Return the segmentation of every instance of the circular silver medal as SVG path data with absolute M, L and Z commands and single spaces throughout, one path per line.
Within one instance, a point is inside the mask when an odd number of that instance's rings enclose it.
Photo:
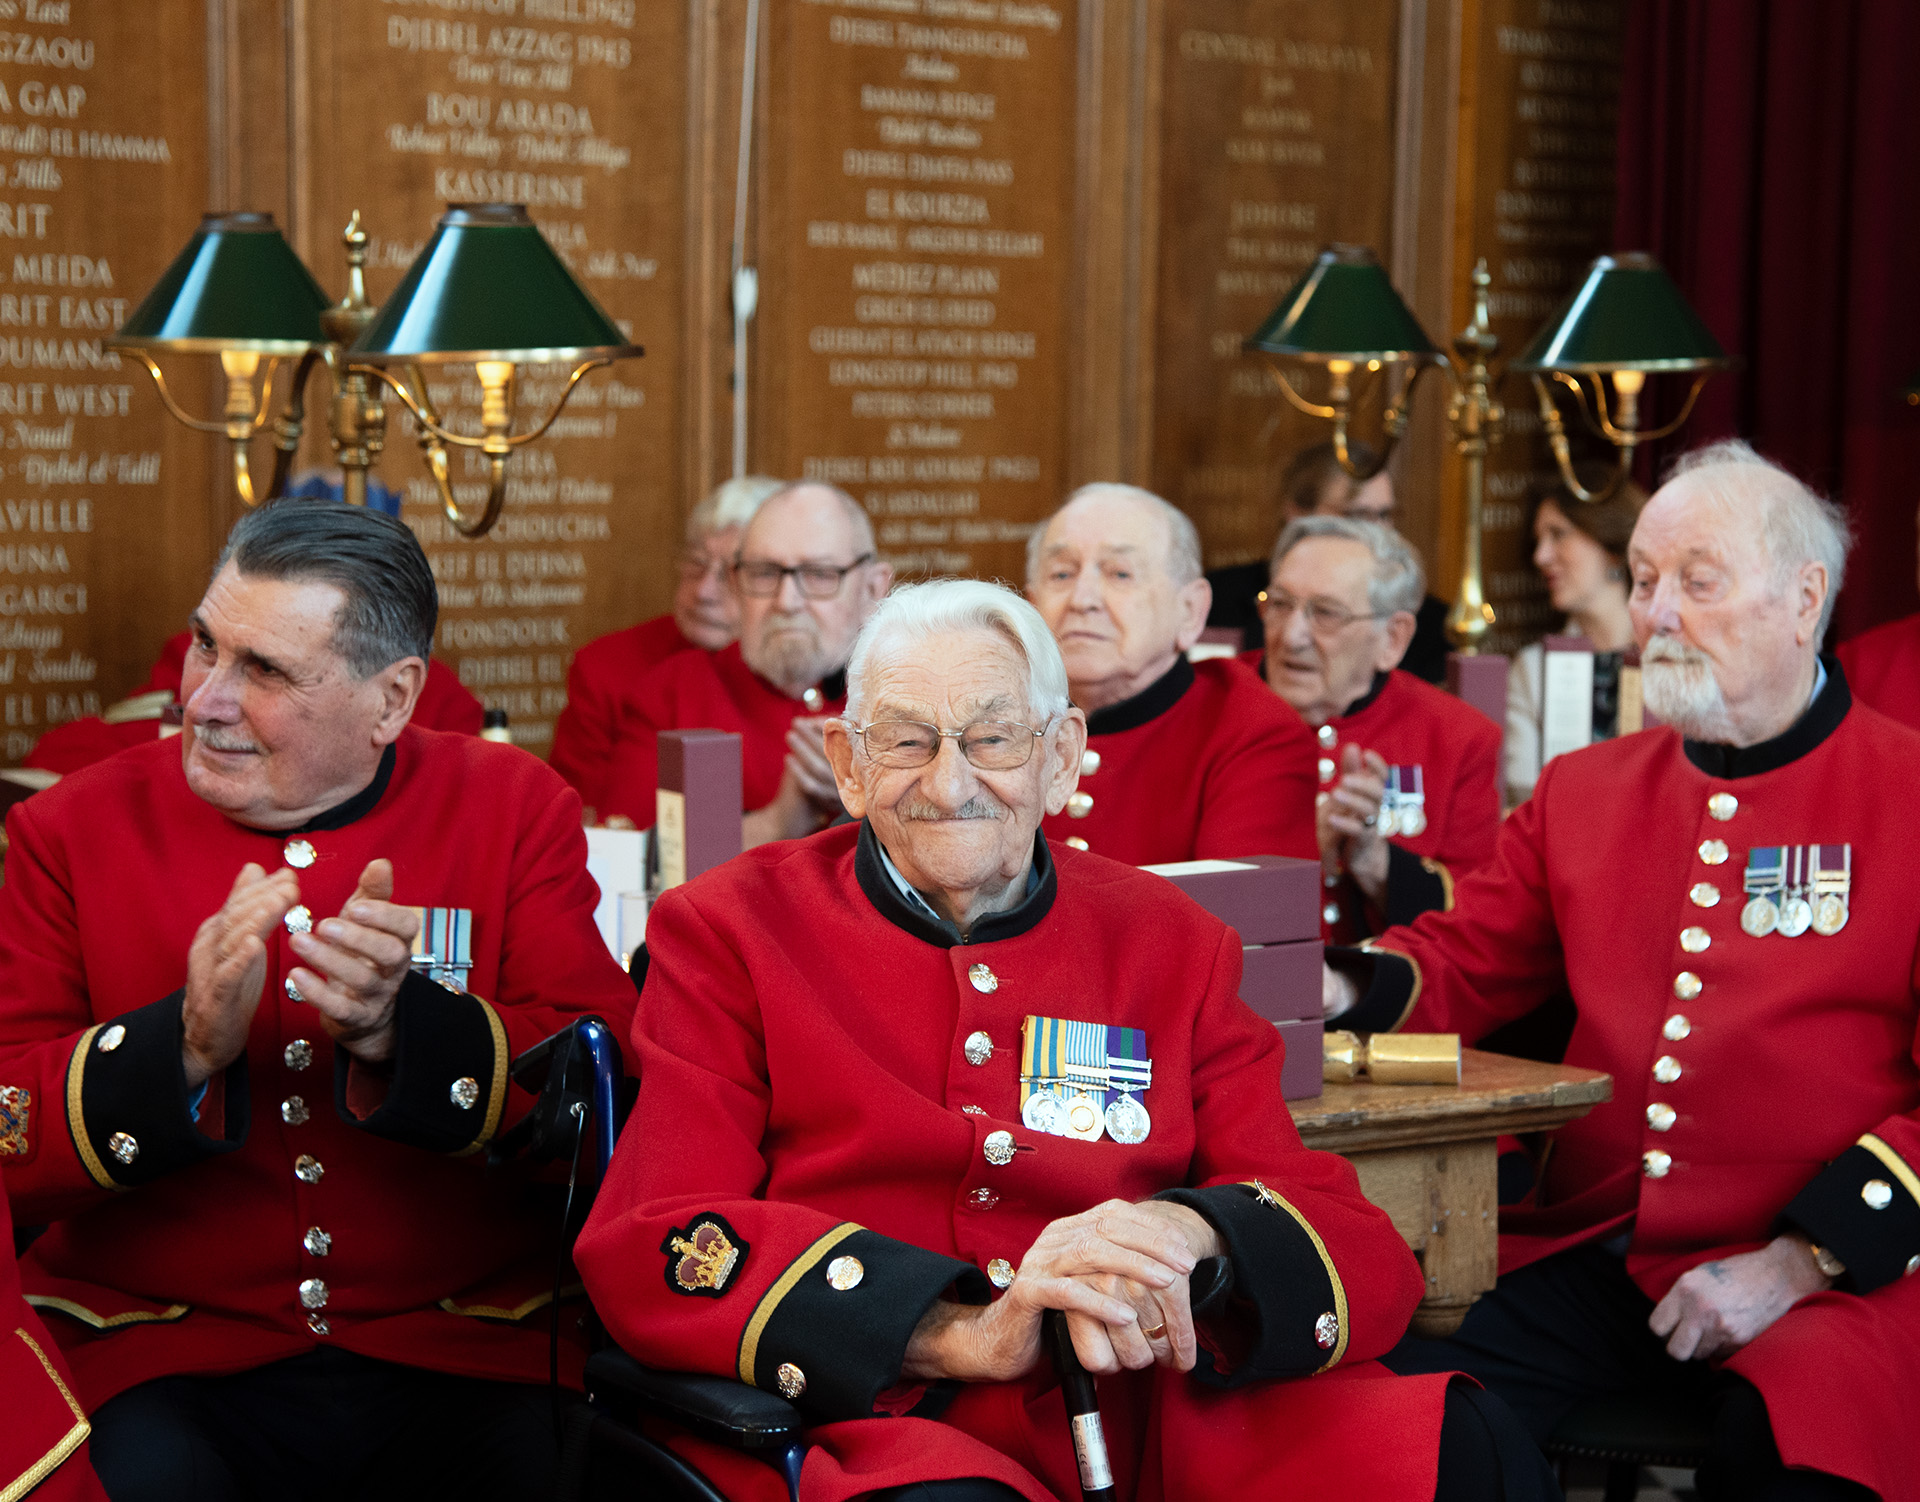
M 1102 1112 L 1091 1096 L 1083 1092 L 1076 1094 L 1065 1103 L 1065 1134 L 1070 1137 L 1089 1142 L 1098 1140 L 1104 1133 L 1104 1122 Z
M 1756 896 L 1748 901 L 1743 908 L 1740 920 L 1744 932 L 1754 937 L 1763 937 L 1773 932 L 1779 921 L 1779 910 L 1769 898 Z
M 1116 1143 L 1134 1145 L 1146 1140 L 1151 1129 L 1151 1118 L 1143 1104 L 1131 1094 L 1124 1094 L 1108 1106 L 1105 1115 L 1105 1124 L 1108 1133 Z
M 1779 932 L 1788 937 L 1796 937 L 1805 933 L 1812 924 L 1813 914 L 1811 905 L 1802 897 L 1792 897 L 1785 903 L 1781 912 L 1778 925 Z
M 1399 816 L 1400 833 L 1407 838 L 1415 838 L 1424 832 L 1427 826 L 1427 819 L 1422 807 L 1415 805 L 1404 809 Z
M 1031 1130 L 1057 1136 L 1067 1135 L 1066 1105 L 1052 1090 L 1041 1089 L 1031 1094 L 1022 1109 L 1022 1122 Z
M 1816 932 L 1824 936 L 1833 936 L 1846 926 L 1849 916 L 1849 909 L 1846 899 L 1836 894 L 1828 893 L 1821 896 L 1815 905 L 1812 924 Z
M 1377 817 L 1377 833 L 1382 838 L 1391 837 L 1400 831 L 1400 815 L 1396 807 L 1383 803 Z

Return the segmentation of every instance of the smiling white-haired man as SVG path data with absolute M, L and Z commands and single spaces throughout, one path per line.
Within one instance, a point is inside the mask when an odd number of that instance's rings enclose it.
M 951 580 L 896 590 L 866 626 L 851 657 L 847 714 L 828 723 L 827 747 L 852 825 L 757 849 L 665 895 L 649 917 L 651 968 L 633 1034 L 645 1086 L 575 1255 L 600 1313 L 625 1348 L 659 1367 L 726 1374 L 787 1395 L 816 1426 L 802 1484 L 811 1498 L 1055 1499 L 1079 1494 L 1074 1445 L 1040 1329 L 1045 1311 L 1063 1309 L 1099 1391 L 1118 1496 L 1145 1499 L 1325 1492 L 1375 1499 L 1497 1498 L 1516 1454 L 1515 1502 L 1552 1483 L 1510 1414 L 1446 1378 L 1392 1379 L 1370 1360 L 1398 1339 L 1422 1290 L 1412 1255 L 1340 1158 L 1303 1149 L 1280 1094 L 1278 1036 L 1239 1000 L 1240 938 L 1157 876 L 1046 841 L 1040 821 L 1072 792 L 1087 734 L 1051 633 L 1031 606 L 997 585 Z M 741 1499 L 786 1495 L 774 1471 L 684 1437 L 678 1443 Z M 1233 1299 L 1196 1319 L 1187 1275 L 1214 1255 L 1231 1261 Z
M 1561 1131 L 1531 1204 L 1501 1211 L 1503 1279 L 1446 1342 L 1409 1342 L 1387 1359 L 1399 1371 L 1463 1368 L 1508 1398 L 1538 1438 L 1587 1397 L 1629 1393 L 1713 1412 L 1714 1447 L 1697 1480 L 1702 1498 L 1755 1501 L 1920 1497 L 1920 1447 L 1906 1411 L 1920 1373 L 1920 1159 L 1920 1071 L 1916 1067 L 1916 966 L 1920 964 L 1920 868 L 1891 802 L 1920 776 L 1920 736 L 1852 700 L 1838 663 L 1819 655 L 1848 546 L 1843 513 L 1741 443 L 1723 443 L 1685 457 L 1642 513 L 1629 544 L 1632 613 L 1650 710 L 1666 725 L 1557 758 L 1502 829 L 1491 865 L 1459 884 L 1454 909 L 1384 933 L 1369 956 L 1333 957 L 1327 1007 L 1349 1027 L 1459 1030 L 1470 1041 L 1565 989 L 1579 1008 L 1567 1061 L 1613 1074 L 1613 1100 Z

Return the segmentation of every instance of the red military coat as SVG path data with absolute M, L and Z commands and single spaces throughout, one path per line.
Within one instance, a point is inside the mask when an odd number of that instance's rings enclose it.
M 593 803 L 601 816 L 621 815 L 646 828 L 655 822 L 658 732 L 671 729 L 715 729 L 742 734 L 743 807 L 747 812 L 767 806 L 778 792 L 785 765 L 787 729 L 797 717 L 836 714 L 844 708 L 844 680 L 839 673 L 816 689 L 817 705 L 789 696 L 751 671 L 736 642 L 716 654 L 689 650 L 667 660 L 644 678 L 622 719 L 605 778 Z
M 38 1502 L 104 1502 L 105 1495 L 88 1462 L 86 1441 L 91 1427 L 73 1392 L 67 1364 L 34 1310 L 21 1296 L 18 1270 L 13 1257 L 13 1228 L 4 1192 L 0 1190 L 0 1403 L 4 1403 L 4 1422 L 0 1422 L 0 1497 L 24 1497 L 30 1489 Z M 0 1095 L 0 1143 L 11 1137 L 17 1123 L 11 1099 Z
M 587 800 L 596 795 L 606 774 L 621 720 L 630 708 L 639 685 L 650 671 L 673 655 L 696 648 L 681 633 L 671 613 L 598 638 L 577 651 L 567 673 L 567 702 L 557 721 L 548 763 Z
M 1459 884 L 1455 908 L 1383 934 L 1371 993 L 1350 1025 L 1459 1030 L 1470 1042 L 1564 987 L 1579 1009 L 1566 1061 L 1614 1075 L 1613 1099 L 1557 1133 L 1534 1206 L 1501 1210 L 1503 1269 L 1632 1225 L 1626 1270 L 1656 1300 L 1692 1265 L 1765 1245 L 1786 1218 L 1848 1265 L 1846 1285 L 1799 1304 L 1727 1363 L 1763 1391 L 1785 1462 L 1848 1476 L 1899 1502 L 1920 1498 L 1920 1453 L 1907 1410 L 1920 1381 L 1920 1277 L 1920 1193 L 1920 994 L 1920 874 L 1903 821 L 1889 817 L 1885 791 L 1920 779 L 1920 736 L 1851 700 L 1837 665 L 1818 701 L 1784 737 L 1747 751 L 1695 747 L 1698 766 L 1672 728 L 1652 729 L 1555 758 L 1529 801 L 1506 819 L 1491 863 Z M 1850 917 L 1837 935 L 1744 932 L 1743 876 L 1752 847 L 1851 844 Z
M 1488 860 L 1501 822 L 1499 772 L 1502 732 L 1489 718 L 1453 695 L 1398 669 L 1377 677 L 1374 688 L 1343 715 L 1318 728 L 1318 780 L 1323 789 L 1337 782 L 1343 748 L 1350 743 L 1377 753 L 1409 783 L 1418 771 L 1423 825 L 1418 834 L 1399 832 L 1389 841 L 1389 872 L 1384 911 L 1372 911 L 1350 878 L 1328 893 L 1322 932 L 1329 942 L 1355 942 L 1387 924 L 1408 922 L 1423 912 L 1450 908 L 1455 880 Z
M 1871 629 L 1839 645 L 1835 651 L 1857 700 L 1911 727 L 1920 729 L 1920 615 L 1912 615 Z
M 544 1318 L 517 1325 L 551 1290 L 556 1227 L 527 1207 L 522 1173 L 489 1171 L 480 1150 L 532 1102 L 506 1075 L 510 1058 L 585 1012 L 625 1025 L 634 994 L 597 934 L 577 797 L 536 759 L 514 747 L 407 728 L 371 787 L 300 833 L 263 833 L 234 824 L 187 790 L 177 743 L 141 746 L 68 778 L 11 811 L 5 888 L 0 889 L 0 1085 L 29 1099 L 28 1129 L 0 1151 L 6 1186 L 23 1221 L 53 1223 L 22 1259 L 24 1285 L 70 1358 L 87 1408 L 160 1374 L 238 1371 L 330 1343 L 373 1357 L 475 1376 L 545 1381 L 548 1343 Z M 461 992 L 414 974 L 402 986 L 395 1067 L 386 1081 L 349 1069 L 312 1012 L 284 989 L 295 958 L 279 931 L 268 940 L 266 985 L 243 1059 L 213 1080 L 194 1123 L 180 1060 L 181 1004 L 189 944 L 245 862 L 298 867 L 302 901 L 315 923 L 339 911 L 370 859 L 392 859 L 397 902 L 470 912 L 470 966 Z
M 1015 1266 L 1046 1223 L 1109 1198 L 1177 1197 L 1216 1224 L 1235 1261 L 1242 1347 L 1224 1372 L 1217 1344 L 1195 1377 L 1153 1371 L 1100 1379 L 1100 1399 L 1122 1498 L 1311 1494 L 1337 1475 L 1342 1497 L 1428 1499 L 1432 1494 L 1445 1379 L 1392 1380 L 1370 1361 L 1400 1336 L 1421 1293 L 1417 1264 L 1343 1159 L 1303 1149 L 1279 1090 L 1279 1038 L 1238 999 L 1239 937 L 1156 876 L 1040 842 L 1037 887 L 1020 907 L 977 924 L 971 941 L 907 907 L 862 825 L 756 849 L 664 896 L 649 918 L 650 974 L 634 1032 L 641 1094 L 575 1255 L 598 1310 L 623 1346 L 653 1365 L 739 1376 L 769 1389 L 805 1384 L 796 1401 L 815 1426 L 801 1495 L 822 1502 L 919 1479 L 990 1476 L 1038 1502 L 1079 1496 L 1064 1410 L 1049 1369 L 1012 1383 L 963 1386 L 935 1419 L 908 1412 L 931 1395 L 898 1379 L 910 1332 L 942 1291 L 984 1303 L 999 1258 Z M 1147 1140 L 1131 1146 L 1050 1136 L 1022 1125 L 1019 1086 L 1023 1019 L 1030 1014 L 1143 1029 L 1152 1066 Z M 770 1469 L 682 1440 L 733 1497 L 784 1496 Z
M 1182 657 L 1166 675 L 1136 697 L 1089 715 L 1089 740 L 1078 788 L 1065 810 L 1042 823 L 1047 837 L 1133 865 L 1265 854 L 1315 858 L 1313 739 L 1298 715 L 1237 663 L 1213 658 L 1193 666 Z

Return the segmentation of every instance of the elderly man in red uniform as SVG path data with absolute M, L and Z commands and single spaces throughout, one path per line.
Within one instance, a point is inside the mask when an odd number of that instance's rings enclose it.
M 595 805 L 603 815 L 618 815 L 644 827 L 654 824 L 658 735 L 661 730 L 707 728 L 742 733 L 746 846 L 813 833 L 841 812 L 823 747 L 822 725 L 844 702 L 844 671 L 856 634 L 892 581 L 891 566 L 876 558 L 873 533 L 863 508 L 835 486 L 800 482 L 767 499 L 743 532 L 732 579 L 740 600 L 740 640 L 719 653 L 685 653 L 668 660 L 644 679 L 631 701 Z
M 1039 825 L 1072 794 L 1086 738 L 1053 637 L 1033 609 L 998 585 L 954 580 L 896 591 L 854 651 L 847 716 L 828 725 L 828 746 L 844 803 L 862 823 L 746 855 L 665 896 L 649 920 L 653 966 L 633 1034 L 644 1078 L 639 1102 L 575 1255 L 609 1329 L 643 1361 L 727 1375 L 787 1394 L 816 1425 L 801 1487 L 813 1499 L 918 1497 L 1060 1499 L 1079 1495 L 1067 1417 L 1039 1337 L 1043 1312 L 1061 1309 L 1099 1389 L 1118 1496 L 1133 1499 L 1332 1494 L 1370 1499 L 1501 1496 L 1497 1432 L 1511 1430 L 1520 1498 L 1540 1464 L 1504 1410 L 1435 1379 L 1395 1383 L 1369 1360 L 1397 1339 L 1421 1293 L 1415 1263 L 1342 1159 L 1303 1150 L 1279 1093 L 1278 1036 L 1239 1000 L 1240 939 L 1158 877 L 1045 840 Z M 772 1471 L 682 1440 L 741 1499 L 784 1494 Z M 1235 1302 L 1196 1321 L 1186 1276 L 1214 1255 L 1232 1259 Z
M 1066 666 L 1072 700 L 1087 716 L 1088 747 L 1080 769 L 1080 786 L 1045 826 L 1049 837 L 1135 865 L 1263 854 L 1307 857 L 1313 855 L 1313 742 L 1298 716 L 1263 692 L 1252 674 L 1229 659 L 1190 664 L 1185 654 L 1203 631 L 1211 592 L 1201 573 L 1199 539 L 1190 519 L 1164 500 L 1136 487 L 1098 483 L 1084 487 L 1031 536 L 1027 593 L 1054 633 Z
M 1492 863 L 1460 885 L 1454 910 L 1383 934 L 1355 973 L 1328 972 L 1330 1011 L 1369 984 L 1347 1025 L 1458 1029 L 1471 1040 L 1565 987 L 1579 1008 L 1567 1060 L 1614 1074 L 1613 1101 L 1560 1132 L 1532 1205 L 1502 1212 L 1502 1280 L 1447 1343 L 1411 1342 L 1391 1359 L 1404 1370 L 1461 1366 L 1506 1395 L 1539 1436 L 1584 1397 L 1616 1392 L 1713 1406 L 1715 1445 L 1697 1480 L 1701 1497 L 1750 1501 L 1920 1497 L 1920 1451 L 1909 1413 L 1920 1370 L 1920 1110 L 1916 1039 L 1920 899 L 1908 830 L 1887 812 L 1885 791 L 1920 779 L 1920 736 L 1852 700 L 1839 664 L 1818 655 L 1847 550 L 1843 514 L 1740 443 L 1688 455 L 1639 518 L 1627 555 L 1647 706 L 1665 725 L 1559 757 L 1503 827 Z
M 596 794 L 605 775 L 620 723 L 645 675 L 670 657 L 687 650 L 721 651 L 736 639 L 740 610 L 730 576 L 744 529 L 766 498 L 783 488 L 783 482 L 761 475 L 727 480 L 697 504 L 687 518 L 672 612 L 593 640 L 575 654 L 567 677 L 567 704 L 557 720 L 549 764 L 588 800 Z
M 410 726 L 436 621 L 435 584 L 411 532 L 376 511 L 284 500 L 243 517 L 193 618 L 182 735 L 109 758 L 13 809 L 0 918 L 0 1081 L 22 1124 L 0 1144 L 0 1163 L 21 1220 L 51 1224 L 22 1258 L 23 1285 L 65 1351 L 94 1424 L 93 1461 L 113 1498 L 538 1494 L 552 1466 L 546 1317 L 557 1229 L 530 1205 L 521 1174 L 489 1171 L 482 1149 L 531 1102 L 507 1077 L 511 1057 L 581 1014 L 630 1015 L 633 992 L 597 937 L 577 796 L 536 759 L 514 748 Z
M 1322 930 L 1329 939 L 1354 943 L 1382 927 L 1450 906 L 1454 880 L 1489 857 L 1500 820 L 1498 776 L 1502 732 L 1490 719 L 1453 696 L 1399 669 L 1426 586 L 1419 558 L 1398 534 L 1378 523 L 1342 516 L 1308 516 L 1289 523 L 1276 544 L 1262 604 L 1267 646 L 1241 659 L 1261 670 L 1270 688 L 1314 728 L 1319 746 L 1318 846 L 1327 881 Z

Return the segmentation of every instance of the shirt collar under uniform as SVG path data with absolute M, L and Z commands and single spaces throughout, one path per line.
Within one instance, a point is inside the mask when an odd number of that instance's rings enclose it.
M 973 927 L 971 934 L 963 937 L 956 925 L 938 915 L 899 873 L 875 835 L 869 822 L 862 820 L 855 857 L 855 875 L 863 893 L 882 917 L 916 938 L 945 948 L 1003 940 L 1020 936 L 1038 925 L 1049 913 L 1058 890 L 1055 868 L 1044 837 L 1037 833 L 1026 895 L 1012 908 L 983 916 Z

